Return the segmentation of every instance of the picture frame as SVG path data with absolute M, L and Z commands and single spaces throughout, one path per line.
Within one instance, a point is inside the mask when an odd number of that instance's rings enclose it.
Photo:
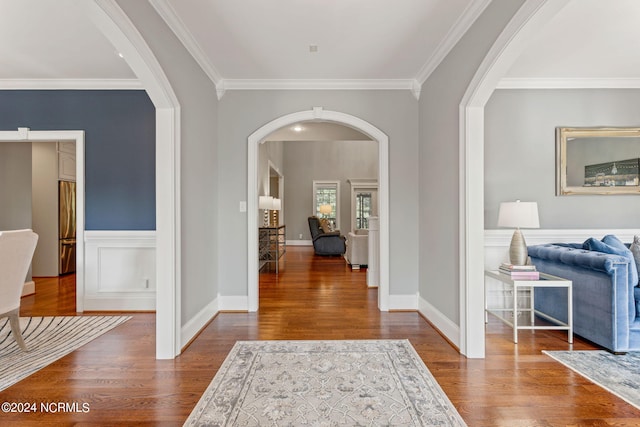
M 585 194 L 604 195 L 640 194 L 640 128 L 630 127 L 586 127 L 582 128 L 572 127 L 556 127 L 556 195 L 560 196 Z

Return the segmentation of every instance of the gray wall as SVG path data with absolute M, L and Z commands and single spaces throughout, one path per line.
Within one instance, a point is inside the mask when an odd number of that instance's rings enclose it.
M 217 276 L 218 206 L 216 200 L 216 189 L 218 185 L 218 174 L 216 162 L 218 102 L 215 87 L 192 57 L 148 2 L 124 0 L 116 0 L 147 42 L 166 74 L 181 106 L 181 144 L 180 148 L 181 174 L 181 234 L 182 278 L 181 313 L 183 325 L 217 297 L 218 291 Z
M 218 165 L 220 176 L 225 178 L 219 187 L 219 220 L 221 225 L 219 240 L 219 277 L 221 294 L 226 296 L 247 295 L 247 215 L 239 212 L 237 208 L 239 202 L 247 199 L 247 139 L 250 134 L 272 120 L 290 113 L 309 110 L 315 106 L 320 106 L 327 110 L 339 111 L 356 116 L 376 126 L 389 136 L 390 178 L 390 273 L 391 277 L 390 294 L 409 294 L 417 292 L 417 231 L 418 223 L 417 182 L 418 176 L 417 149 L 418 129 L 417 103 L 409 91 L 228 91 L 220 102 Z M 285 177 L 285 186 L 292 185 Z
M 33 258 L 33 275 L 37 277 L 50 276 L 57 276 L 59 272 L 58 205 L 58 154 L 56 142 L 32 142 L 32 227 L 39 237 Z
M 637 228 L 640 205 L 636 195 L 583 195 L 555 196 L 555 128 L 559 126 L 565 127 L 600 126 L 640 126 L 640 90 L 600 89 L 572 89 L 568 90 L 496 90 L 485 108 L 485 229 L 495 229 L 499 202 L 519 199 L 538 203 L 541 228 L 552 229 L 605 228 Z M 636 144 L 636 148 L 623 153 L 624 158 L 640 157 L 640 145 Z M 585 158 L 582 162 L 587 164 L 596 163 L 593 159 Z M 614 152 L 609 144 L 606 151 Z
M 0 230 L 7 230 L 31 228 L 32 224 L 31 208 L 32 178 L 31 143 L 25 142 L 0 142 Z
M 523 0 L 494 0 L 423 85 L 420 100 L 420 241 L 419 263 L 420 267 L 420 296 L 455 323 L 460 325 L 459 300 L 459 174 L 459 104 L 472 78 L 494 41 L 523 2 Z
M 287 225 L 287 240 L 299 240 L 299 234 L 303 235 L 302 240 L 311 240 L 307 218 L 313 214 L 313 180 L 319 180 L 340 181 L 340 211 L 339 226 L 342 234 L 346 235 L 351 229 L 351 205 L 350 196 L 351 188 L 347 180 L 364 178 L 378 180 L 378 143 L 371 141 L 289 141 L 284 143 L 285 187 Z

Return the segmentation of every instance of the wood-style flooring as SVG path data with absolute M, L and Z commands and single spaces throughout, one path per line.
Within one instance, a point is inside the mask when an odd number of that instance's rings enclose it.
M 640 411 L 546 356 L 540 351 L 569 349 L 565 331 L 521 331 L 518 345 L 512 343 L 512 330 L 492 318 L 487 326 L 487 359 L 465 359 L 431 325 L 415 312 L 378 312 L 376 290 L 365 287 L 366 269 L 352 272 L 341 257 L 315 257 L 311 248 L 288 247 L 284 266 L 278 275 L 268 271 L 260 274 L 260 310 L 255 313 L 220 313 L 176 360 L 155 360 L 155 314 L 133 312 L 131 320 L 0 393 L 0 401 L 22 403 L 58 402 L 88 404 L 88 412 L 26 413 L 0 413 L 0 426 L 59 425 L 182 425 L 236 340 L 379 339 L 409 339 L 441 386 L 469 426 L 640 426 Z M 21 316 L 75 315 L 74 276 L 59 279 L 39 279 L 36 283 L 36 295 L 23 298 Z M 592 345 L 576 337 L 573 349 L 593 349 Z

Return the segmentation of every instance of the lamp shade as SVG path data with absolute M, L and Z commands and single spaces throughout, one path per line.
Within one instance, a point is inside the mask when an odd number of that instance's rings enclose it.
M 272 209 L 273 203 L 273 197 L 271 196 L 260 196 L 259 199 L 259 209 Z
M 519 201 L 513 202 L 504 202 L 500 204 L 498 219 L 498 227 L 521 228 L 540 228 L 538 213 L 537 202 L 523 202 Z
M 322 204 L 319 208 L 319 212 L 324 215 L 328 215 L 331 214 L 332 210 L 332 209 L 331 205 L 327 204 L 323 205 Z
M 281 199 L 275 198 L 273 198 L 272 203 L 271 210 L 281 210 Z

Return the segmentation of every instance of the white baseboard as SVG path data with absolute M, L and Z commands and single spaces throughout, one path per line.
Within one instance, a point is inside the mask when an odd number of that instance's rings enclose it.
M 181 348 L 184 348 L 214 317 L 219 311 L 218 307 L 219 305 L 219 300 L 215 299 L 201 310 L 181 328 Z
M 416 294 L 406 295 L 389 295 L 389 310 L 418 310 L 418 300 L 419 296 L 417 292 Z
M 287 240 L 286 243 L 287 246 L 312 246 L 313 244 L 314 243 L 310 240 Z
M 460 327 L 457 325 L 423 298 L 419 298 L 419 307 L 418 311 L 427 319 L 454 345 L 458 348 L 460 348 Z
M 218 296 L 219 305 L 218 306 L 220 311 L 248 311 L 249 307 L 249 303 L 248 296 Z
M 21 296 L 22 297 L 30 295 L 35 294 L 35 282 L 33 281 L 29 281 L 24 283 L 23 290 Z

